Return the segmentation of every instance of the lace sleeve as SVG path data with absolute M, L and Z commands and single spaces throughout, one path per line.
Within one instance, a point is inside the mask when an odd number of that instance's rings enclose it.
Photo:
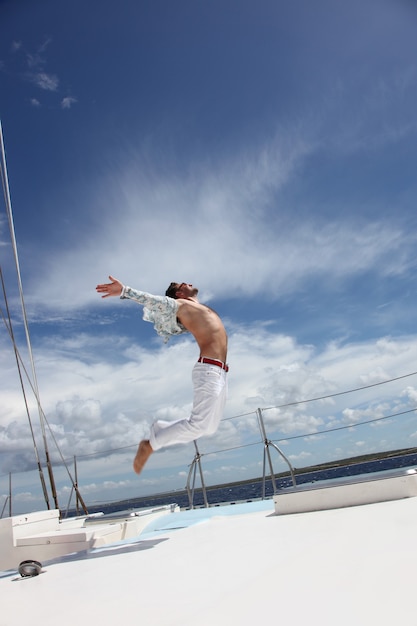
M 134 300 L 140 304 L 144 305 L 143 320 L 153 323 L 156 332 L 167 342 L 171 336 L 187 332 L 186 328 L 177 320 L 178 303 L 176 300 L 167 296 L 157 296 L 144 292 L 133 289 L 127 286 L 124 286 L 120 297 Z

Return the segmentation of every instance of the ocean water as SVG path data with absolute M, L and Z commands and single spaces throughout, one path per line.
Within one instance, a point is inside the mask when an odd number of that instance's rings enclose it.
M 344 465 L 312 472 L 301 473 L 296 475 L 297 485 L 314 482 L 382 471 L 417 466 L 417 452 L 378 460 Z M 190 507 L 188 495 L 185 491 L 175 491 L 175 492 L 117 502 L 88 508 L 90 513 L 101 511 L 107 514 L 141 508 L 146 508 L 175 503 L 182 508 Z M 217 487 L 206 487 L 207 502 L 212 506 L 243 501 L 252 501 L 262 497 L 262 479 L 257 479 L 252 482 L 248 482 Z M 204 506 L 204 497 L 200 488 L 196 488 L 194 493 L 193 506 L 198 507 Z M 276 478 L 275 482 L 278 489 L 292 486 L 292 480 L 290 475 L 283 478 Z M 267 479 L 265 485 L 265 497 L 272 497 L 273 493 L 272 481 Z

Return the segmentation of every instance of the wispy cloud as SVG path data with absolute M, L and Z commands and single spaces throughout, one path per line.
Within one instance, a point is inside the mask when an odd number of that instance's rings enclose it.
M 73 104 L 77 103 L 77 99 L 74 97 L 66 96 L 68 97 L 63 98 L 61 102 L 61 108 L 64 109 L 69 109 L 71 108 Z
M 57 76 L 52 74 L 48 74 L 45 72 L 38 72 L 36 73 L 29 73 L 27 76 L 29 80 L 41 89 L 48 91 L 57 91 L 59 84 L 59 80 Z
M 48 38 L 33 51 L 26 51 L 22 41 L 13 41 L 11 45 L 11 52 L 16 55 L 25 68 L 21 71 L 17 71 L 20 78 L 42 90 L 51 93 L 58 93 L 60 89 L 60 77 L 55 73 L 48 71 L 48 62 L 47 53 L 52 42 L 52 38 Z M 61 98 L 59 104 L 62 109 L 68 109 L 77 102 L 76 98 L 69 96 Z M 41 104 L 37 97 L 32 97 L 30 101 L 32 105 L 37 107 Z M 6 63 L 0 63 L 0 69 L 6 67 Z
M 36 51 L 32 53 L 28 52 L 26 56 L 27 62 L 28 67 L 34 69 L 43 68 L 46 63 L 46 59 L 44 55 L 48 47 L 51 42 L 51 39 L 46 39 L 42 45 L 38 47 Z
M 122 280 L 150 291 L 163 289 L 167 276 L 189 276 L 190 281 L 205 286 L 206 292 L 218 298 L 243 295 L 251 297 L 266 292 L 269 300 L 297 292 L 314 279 L 339 291 L 343 281 L 371 272 L 380 277 L 402 276 L 413 268 L 416 235 L 395 215 L 395 222 L 389 217 L 367 220 L 352 206 L 342 200 L 334 217 L 324 217 L 309 207 L 310 198 L 304 197 L 302 210 L 290 200 L 292 191 L 302 176 L 303 167 L 314 151 L 314 142 L 310 145 L 305 141 L 289 142 L 287 151 L 282 149 L 282 140 L 276 139 L 280 149 L 269 147 L 242 159 L 221 163 L 211 168 L 196 167 L 188 176 L 167 175 L 165 165 L 160 175 L 155 172 L 149 177 L 143 161 L 138 158 L 123 171 L 112 170 L 104 180 L 96 181 L 97 194 L 88 207 L 90 216 L 97 216 L 94 239 L 86 238 L 76 229 L 67 241 L 71 248 L 45 251 L 54 258 L 53 264 L 46 256 L 44 281 L 35 280 L 36 296 L 41 306 L 78 308 L 93 302 L 91 286 L 101 279 L 95 275 L 98 268 L 117 273 Z M 78 274 L 85 287 L 75 292 L 65 279 L 68 266 L 81 268 Z M 172 244 L 179 241 L 186 242 L 186 252 L 177 251 L 173 259 Z M 117 205 L 117 229 L 124 237 L 114 237 L 114 211 Z M 140 286 L 132 267 L 141 266 Z M 108 246 L 109 239 L 112 243 L 110 256 Z M 155 244 L 159 252 L 155 258 Z
M 57 76 L 46 71 L 45 69 L 47 62 L 45 54 L 46 51 L 51 42 L 51 39 L 46 39 L 43 44 L 39 46 L 35 52 L 26 52 L 26 63 L 29 70 L 26 74 L 26 79 L 42 89 L 48 91 L 57 91 L 59 84 L 59 80 Z

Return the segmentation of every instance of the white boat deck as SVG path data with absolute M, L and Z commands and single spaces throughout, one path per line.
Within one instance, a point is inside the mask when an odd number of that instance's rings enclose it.
M 293 625 L 318 624 L 322 626 L 390 626 L 394 623 L 417 624 L 415 601 L 415 573 L 417 497 L 328 510 L 276 515 L 273 500 L 167 514 L 153 521 L 138 538 L 82 553 L 65 556 L 43 565 L 42 574 L 32 578 L 22 578 L 15 572 L 4 573 L 0 579 L 0 626 L 17 626 L 23 624 L 73 626 L 78 623 L 94 622 L 102 625 L 127 624 L 177 626 L 244 626 L 263 621 Z

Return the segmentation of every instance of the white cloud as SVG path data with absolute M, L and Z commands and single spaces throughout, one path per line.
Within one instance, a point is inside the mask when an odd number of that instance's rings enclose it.
M 408 398 L 410 402 L 417 403 L 417 390 L 416 388 L 411 386 L 407 386 L 402 395 Z
M 128 284 L 153 292 L 161 291 L 173 275 L 205 287 L 206 294 L 215 294 L 216 298 L 264 295 L 271 299 L 298 292 L 315 280 L 330 289 L 340 290 L 341 282 L 372 272 L 380 278 L 403 275 L 414 266 L 415 235 L 396 218 L 395 224 L 388 218 L 368 222 L 348 207 L 334 218 L 322 219 L 316 211 L 314 220 L 310 218 L 307 205 L 300 214 L 292 214 L 293 207 L 282 206 L 281 192 L 285 185 L 292 184 L 307 157 L 315 148 L 314 142 L 295 140 L 289 148 L 278 136 L 269 147 L 250 157 L 222 163 L 211 169 L 198 166 L 188 175 L 181 178 L 147 171 L 144 159 L 132 158 L 133 165 L 117 167 L 107 173 L 104 180 L 96 181 L 96 197 L 86 196 L 84 209 L 93 220 L 94 237 L 76 227 L 71 237 L 72 224 L 69 219 L 67 248 L 43 250 L 33 288 L 27 283 L 26 296 L 37 300 L 39 308 L 72 309 L 92 304 L 95 298 L 93 286 L 106 278 L 110 272 Z M 66 280 L 68 266 L 78 275 L 77 288 Z M 73 208 L 62 206 L 61 213 L 70 215 Z M 44 273 L 40 282 L 39 271 Z
M 57 76 L 52 74 L 49 74 L 45 72 L 38 72 L 34 73 L 28 74 L 28 79 L 40 88 L 47 91 L 57 91 L 59 84 L 59 80 Z
M 46 58 L 45 60 L 44 54 L 52 40 L 48 37 L 38 48 L 34 53 L 30 52 L 27 53 L 26 58 L 27 63 L 28 67 L 34 70 L 37 69 L 42 69 L 46 63 Z
M 77 99 L 73 97 L 68 96 L 64 98 L 63 98 L 61 102 L 61 108 L 64 109 L 70 109 L 74 103 L 75 104 L 77 101 Z
M 47 71 L 47 61 L 45 53 L 52 40 L 48 38 L 33 52 L 25 51 L 25 70 L 18 73 L 23 79 L 35 85 L 42 90 L 49 92 L 58 92 L 60 81 L 57 75 Z M 11 48 L 12 53 L 16 53 L 24 49 L 21 41 L 12 41 Z M 69 108 L 76 101 L 73 97 L 63 98 L 61 105 L 63 108 Z M 30 103 L 34 106 L 39 106 L 39 102 L 36 98 L 32 98 Z
M 204 450 L 220 450 L 249 442 L 261 441 L 255 411 L 276 405 L 282 408 L 262 412 L 269 436 L 284 439 L 290 434 L 304 435 L 322 430 L 330 426 L 342 426 L 380 417 L 412 407 L 415 400 L 415 389 L 407 378 L 379 387 L 366 389 L 354 395 L 335 397 L 329 402 L 325 401 L 303 404 L 304 400 L 360 387 L 360 377 L 366 369 L 378 363 L 392 377 L 408 373 L 410 359 L 417 358 L 417 337 L 407 337 L 396 339 L 398 349 L 393 357 L 393 350 L 382 353 L 373 341 L 351 346 L 327 346 L 322 352 L 298 345 L 294 339 L 249 325 L 230 337 L 230 361 L 229 398 L 225 416 L 218 433 L 203 442 Z M 153 351 L 126 344 L 124 338 L 108 337 L 109 343 L 120 346 L 116 352 L 101 352 L 99 339 L 85 335 L 75 352 L 74 343 L 49 339 L 37 348 L 38 377 L 45 414 L 65 457 L 89 455 L 131 446 L 127 453 L 131 457 L 139 440 L 147 435 L 150 422 L 161 416 L 170 419 L 188 415 L 191 401 L 191 371 L 195 358 L 195 346 L 190 339 L 182 339 Z M 11 390 L 11 372 L 6 359 L 0 364 L 2 380 L 9 392 L 3 396 L 0 412 L 0 449 L 3 454 L 19 453 L 26 463 L 31 455 L 32 445 L 19 389 Z M 170 456 L 160 454 L 155 457 L 155 466 L 166 463 Z M 36 406 L 32 397 L 28 400 L 36 422 Z M 293 406 L 282 406 L 293 402 L 302 402 Z M 35 426 L 36 436 L 39 437 L 39 427 Z M 8 471 L 3 461 L 2 471 Z

